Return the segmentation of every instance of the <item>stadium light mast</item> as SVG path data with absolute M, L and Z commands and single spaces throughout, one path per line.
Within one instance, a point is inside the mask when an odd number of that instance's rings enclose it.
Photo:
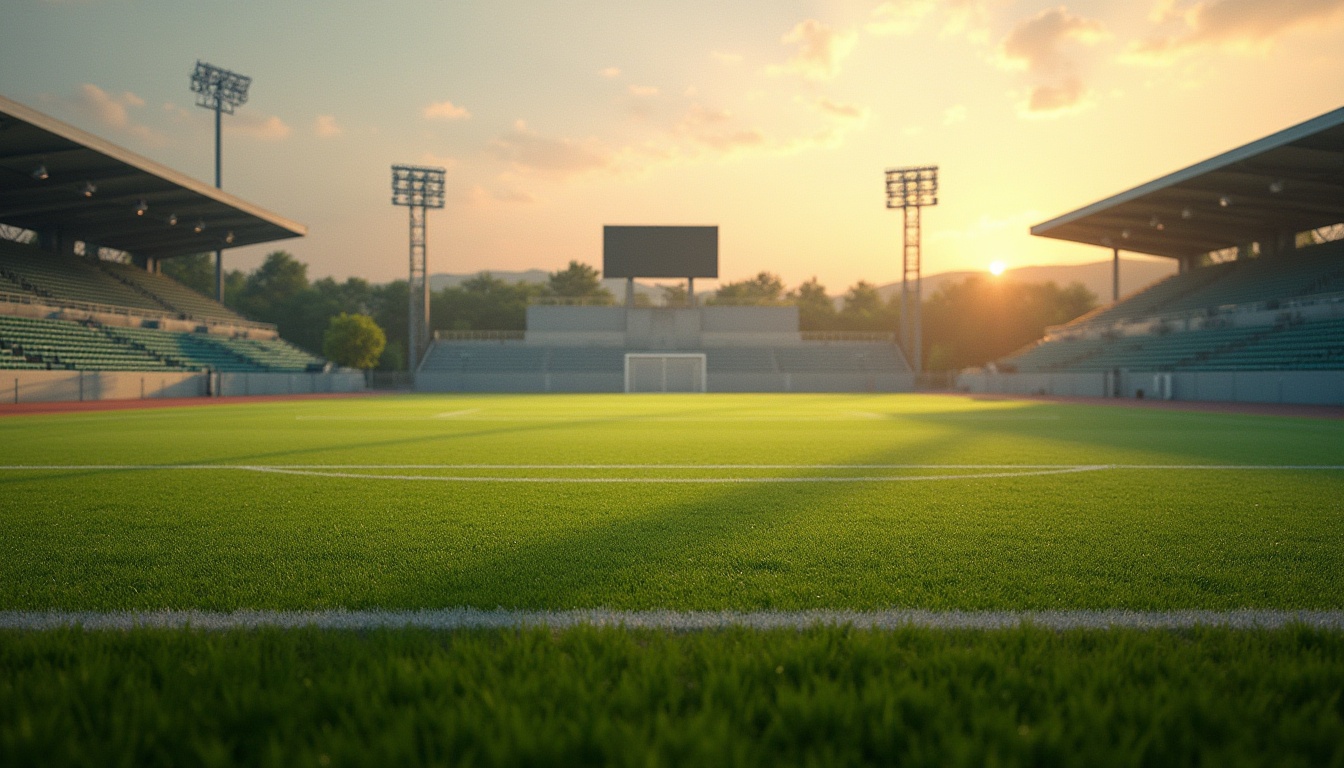
M 921 240 L 921 207 L 937 205 L 938 181 L 938 165 L 886 169 L 886 207 L 903 211 L 903 256 L 901 322 L 902 345 L 916 374 L 922 372 Z
M 392 204 L 409 208 L 408 344 L 408 370 L 413 372 L 417 363 L 428 348 L 430 321 L 430 302 L 427 263 L 427 208 L 440 209 L 444 207 L 445 168 L 396 165 L 392 168 Z
M 213 110 L 215 114 L 215 188 L 222 188 L 222 113 L 233 114 L 234 109 L 247 101 L 251 78 L 203 62 L 198 60 L 191 77 L 191 90 L 195 93 L 197 106 Z M 216 299 L 222 303 L 224 299 L 223 293 L 224 277 L 222 262 L 222 249 L 216 249 Z

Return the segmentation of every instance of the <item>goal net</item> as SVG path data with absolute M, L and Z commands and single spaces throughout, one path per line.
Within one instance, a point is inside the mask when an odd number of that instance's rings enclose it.
M 706 357 L 704 353 L 626 353 L 625 358 L 625 389 L 626 393 L 637 392 L 706 392 Z

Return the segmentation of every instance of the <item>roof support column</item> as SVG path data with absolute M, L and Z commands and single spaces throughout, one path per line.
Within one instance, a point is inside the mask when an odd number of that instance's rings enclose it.
M 1112 299 L 1112 303 L 1118 303 L 1120 294 L 1119 282 L 1120 280 L 1120 260 L 1119 249 L 1113 247 L 1112 282 L 1113 282 Z

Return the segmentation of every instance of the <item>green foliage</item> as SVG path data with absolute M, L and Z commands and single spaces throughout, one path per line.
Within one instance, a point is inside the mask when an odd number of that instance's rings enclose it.
M 440 330 L 526 330 L 526 309 L 531 298 L 540 294 L 544 290 L 541 286 L 520 282 L 511 283 L 494 277 L 488 272 L 482 272 L 459 285 L 445 288 L 431 298 L 431 318 L 434 328 Z
M 586 304 L 610 305 L 615 303 L 615 299 L 609 291 L 601 285 L 599 271 L 592 266 L 571 260 L 567 268 L 550 274 L 545 290 L 545 295 L 571 299 L 582 299 Z
M 216 288 L 214 254 L 206 253 L 179 256 L 159 261 L 160 272 L 202 295 L 212 298 L 216 296 Z
M 784 303 L 784 284 L 778 275 L 763 271 L 754 277 L 746 280 L 721 285 L 714 296 L 707 300 L 706 304 L 749 305 L 758 305 L 762 306 L 779 305 Z
M 844 296 L 842 306 L 837 316 L 837 325 L 840 330 L 883 332 L 894 332 L 899 324 L 899 303 L 893 302 L 884 304 L 875 285 L 861 280 L 850 288 Z
M 1046 327 L 1067 322 L 1096 307 L 1097 297 L 1079 282 L 1061 289 L 1056 283 L 1030 284 L 972 276 L 960 282 L 945 285 L 925 302 L 923 318 L 927 370 L 953 370 L 980 365 L 1008 354 L 1042 337 Z
M 361 314 L 352 315 L 343 312 L 330 320 L 324 336 L 323 355 L 338 365 L 365 370 L 375 368 L 386 345 L 386 335 L 371 317 Z
M 664 305 L 671 307 L 682 307 L 687 306 L 689 297 L 687 285 L 678 283 L 679 284 L 662 285 L 658 287 L 662 293 Z
M 905 765 L 932 766 L 1336 765 L 1344 761 L 1344 716 L 1338 706 L 1344 683 L 1344 639 L 1337 633 L 1297 629 L 1274 632 L 1207 630 L 1185 632 L 1004 630 L 995 632 L 859 631 L 837 626 L 800 631 L 674 633 L 586 627 L 564 630 L 322 632 L 315 630 L 0 633 L 0 763 L 7 765 L 506 765 Z
M 826 288 L 818 282 L 817 277 L 799 285 L 798 288 L 788 294 L 788 298 L 799 307 L 799 330 L 810 331 L 834 330 L 836 326 L 836 309 L 831 297 L 827 295 Z

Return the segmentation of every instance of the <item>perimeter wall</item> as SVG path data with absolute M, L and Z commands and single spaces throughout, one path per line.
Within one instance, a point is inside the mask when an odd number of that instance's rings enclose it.
M 1063 396 L 1149 398 L 1196 401 L 1299 404 L 1310 405 L 1344 405 L 1344 371 L 1270 371 L 1157 373 L 1128 371 L 1080 373 L 1004 373 L 979 371 L 961 373 L 957 379 L 957 388 L 973 393 L 1036 394 Z M 1169 385 L 1169 397 L 1162 396 Z
M 365 376 L 359 371 L 341 371 L 329 373 L 215 373 L 186 372 L 176 373 L 105 371 L 49 371 L 3 370 L 0 374 L 0 402 L 10 403 L 54 401 L 79 401 L 201 397 L 211 394 L 229 396 L 358 392 L 365 389 Z

